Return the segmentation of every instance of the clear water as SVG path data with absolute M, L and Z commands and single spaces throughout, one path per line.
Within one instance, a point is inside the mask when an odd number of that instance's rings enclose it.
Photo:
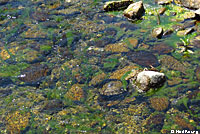
M 156 16 L 148 13 L 162 7 L 149 0 L 142 1 L 145 3 L 146 12 L 142 19 L 132 22 L 123 16 L 123 11 L 105 12 L 102 9 L 106 1 L 96 0 L 75 0 L 71 1 L 39 0 L 25 1 L 5 0 L 0 2 L 0 116 L 0 132 L 6 134 L 25 133 L 29 134 L 42 133 L 62 134 L 63 133 L 169 133 L 173 130 L 199 130 L 199 101 L 200 97 L 199 88 L 200 73 L 199 60 L 200 51 L 198 45 L 187 49 L 194 52 L 182 51 L 177 47 L 177 43 L 191 39 L 199 34 L 197 30 L 188 36 L 182 37 L 177 36 L 177 31 L 160 39 L 153 38 L 151 35 L 153 29 L 159 27 Z M 132 69 L 142 69 L 146 68 L 150 69 L 150 65 L 166 75 L 167 79 L 166 83 L 161 88 L 145 93 L 139 93 L 134 89 L 129 81 L 122 79 L 125 74 Z M 112 81 L 121 81 L 126 89 L 124 92 L 116 95 L 102 95 L 102 91 L 107 83 Z M 161 21 L 161 25 L 165 30 L 172 25 L 181 24 L 190 20 L 171 22 L 172 15 L 167 16 L 167 12 L 174 11 L 170 6 L 164 6 L 168 9 L 164 15 L 160 16 Z M 196 25 L 198 28 L 198 21 Z

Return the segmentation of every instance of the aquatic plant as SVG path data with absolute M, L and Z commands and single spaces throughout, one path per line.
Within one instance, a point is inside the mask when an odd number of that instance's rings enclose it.
M 121 78 L 122 83 L 124 90 L 126 90 L 128 83 L 126 80 L 126 77 L 133 71 L 129 71 L 125 73 L 124 74 Z
M 67 31 L 66 35 L 68 43 L 68 47 L 69 45 L 70 47 L 74 39 L 74 33 L 71 31 Z
M 177 52 L 183 53 L 185 57 L 189 57 L 191 53 L 192 54 L 195 53 L 191 50 L 192 46 L 190 44 L 190 40 L 196 36 L 197 34 L 198 33 L 194 33 L 190 35 L 186 35 L 184 38 L 180 38 L 180 39 L 183 44 L 183 46 L 179 46 L 180 50 Z
M 160 25 L 161 23 L 160 19 L 160 15 L 156 9 L 155 9 L 157 21 L 157 24 Z
M 107 58 L 106 60 L 105 58 L 104 68 L 108 69 L 112 69 L 110 70 L 114 69 L 115 66 L 119 63 L 119 59 L 117 58 Z
M 189 38 L 186 38 L 189 36 L 185 36 L 187 37 L 181 38 L 180 39 L 185 47 L 187 47 L 190 43 Z
M 5 64 L 1 66 L 0 67 L 0 77 L 11 77 L 18 76 L 20 74 L 20 70 L 27 68 L 29 65 L 26 63 L 18 63 L 14 65 L 13 64 L 9 65 L 10 64 Z

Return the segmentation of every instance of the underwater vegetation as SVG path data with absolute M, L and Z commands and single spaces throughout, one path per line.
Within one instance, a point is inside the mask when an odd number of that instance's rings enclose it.
M 108 7 L 108 13 L 103 10 L 105 3 L 112 1 L 98 0 L 39 0 L 29 1 L 21 0 L 17 1 L 13 0 L 0 0 L 0 133 L 5 134 L 29 134 L 42 133 L 46 134 L 87 133 L 131 133 L 138 134 L 159 133 L 168 134 L 172 130 L 200 130 L 199 124 L 200 112 L 199 102 L 200 98 L 200 65 L 199 60 L 200 52 L 199 17 L 194 13 L 194 9 L 188 9 L 181 6 L 189 6 L 184 3 L 179 5 L 171 2 L 162 4 L 162 0 L 155 1 L 145 0 L 143 1 L 145 12 L 139 19 L 133 20 L 128 19 L 123 15 L 123 11 L 130 4 L 138 1 L 127 0 L 126 4 L 120 4 L 120 0 L 110 7 Z M 166 76 L 166 81 L 163 86 L 155 89 L 151 88 L 148 92 L 139 93 L 137 89 L 132 85 L 130 78 L 136 76 L 137 72 L 146 70 L 156 71 L 162 73 Z M 110 11 L 114 8 L 119 10 Z M 124 7 L 118 8 L 121 5 Z

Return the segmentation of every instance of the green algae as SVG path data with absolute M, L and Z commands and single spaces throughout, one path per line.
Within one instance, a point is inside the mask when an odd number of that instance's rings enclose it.
M 131 95 L 122 99 L 125 102 L 120 103 L 116 106 L 108 108 L 105 103 L 112 103 L 107 101 L 102 104 L 101 100 L 98 93 L 98 85 L 94 87 L 88 85 L 92 77 L 102 73 L 102 70 L 106 71 L 107 75 L 112 71 L 130 64 L 134 64 L 127 60 L 122 62 L 119 58 L 124 59 L 127 53 L 123 53 L 118 57 L 114 57 L 113 54 L 108 54 L 103 52 L 94 54 L 98 61 L 94 63 L 90 62 L 91 55 L 87 55 L 89 51 L 86 51 L 89 46 L 82 48 L 78 42 L 73 42 L 77 34 L 76 30 L 79 21 L 74 21 L 76 17 L 66 19 L 62 16 L 51 15 L 58 9 L 50 9 L 52 4 L 50 0 L 49 3 L 39 5 L 36 10 L 36 5 L 32 4 L 30 8 L 26 7 L 21 9 L 23 13 L 15 19 L 8 20 L 6 14 L 15 13 L 18 9 L 12 9 L 12 4 L 5 10 L 1 9 L 0 21 L 9 20 L 8 27 L 13 24 L 17 25 L 9 30 L 2 28 L 6 33 L 6 37 L 2 36 L 4 41 L 8 41 L 12 38 L 20 41 L 16 46 L 20 45 L 20 49 L 14 55 L 9 51 L 10 47 L 10 43 L 7 44 L 6 50 L 12 58 L 4 61 L 1 57 L 0 77 L 11 77 L 13 81 L 20 75 L 20 71 L 32 65 L 23 61 L 27 61 L 27 57 L 32 55 L 24 53 L 29 51 L 38 52 L 39 57 L 43 51 L 48 51 L 53 49 L 52 44 L 44 43 L 37 45 L 28 46 L 30 41 L 25 40 L 23 41 L 25 33 L 15 37 L 14 34 L 18 33 L 21 27 L 20 25 L 25 25 L 29 28 L 37 24 L 38 36 L 27 40 L 39 40 L 37 38 L 43 37 L 41 33 L 45 33 L 44 39 L 39 41 L 43 42 L 46 38 L 51 41 L 56 40 L 54 45 L 58 43 L 60 39 L 67 38 L 67 43 L 59 49 L 68 47 L 75 57 L 71 58 L 74 60 L 78 59 L 80 62 L 71 67 L 70 65 L 62 65 L 70 59 L 59 58 L 58 52 L 52 51 L 45 59 L 42 63 L 47 64 L 51 68 L 58 67 L 63 69 L 58 76 L 45 77 L 44 87 L 32 89 L 26 85 L 18 91 L 15 88 L 11 87 L 13 93 L 6 96 L 4 105 L 13 104 L 5 108 L 0 109 L 0 113 L 5 114 L 1 111 L 7 111 L 10 109 L 15 109 L 14 105 L 22 107 L 22 105 L 31 106 L 21 111 L 28 112 L 34 107 L 39 104 L 44 100 L 34 96 L 44 95 L 44 99 L 48 101 L 55 99 L 63 100 L 65 107 L 61 110 L 73 108 L 75 113 L 66 114 L 61 116 L 56 113 L 44 113 L 40 108 L 37 114 L 31 112 L 31 116 L 28 127 L 22 130 L 21 133 L 82 133 L 86 132 L 91 133 L 124 133 L 132 130 L 136 130 L 138 126 L 145 128 L 145 120 L 140 119 L 151 115 L 147 114 L 138 115 L 142 110 L 138 109 L 133 113 L 130 112 L 132 108 L 128 110 L 124 107 L 139 107 L 141 102 L 145 103 L 149 96 L 145 95 L 140 94 L 131 87 L 125 79 L 126 73 L 120 78 L 124 87 L 128 89 Z M 104 37 L 115 38 L 114 42 L 124 41 L 131 51 L 146 50 L 146 48 L 133 48 L 126 40 L 127 37 L 137 37 L 139 41 L 138 47 L 141 43 L 145 43 L 151 48 L 156 43 L 164 42 L 176 49 L 176 43 L 180 42 L 180 38 L 174 33 L 168 37 L 159 40 L 151 38 L 150 33 L 153 28 L 158 27 L 157 23 L 156 14 L 149 14 L 148 6 L 143 20 L 132 22 L 137 26 L 135 30 L 125 30 L 120 28 L 120 23 L 105 24 L 104 28 L 109 27 L 114 28 L 118 33 L 113 36 L 106 36 L 106 33 L 101 34 L 102 36 L 97 38 L 96 34 L 100 32 L 92 29 L 90 33 L 79 28 L 81 35 L 81 40 L 87 45 L 88 41 L 93 38 L 96 42 Z M 182 80 L 180 84 L 171 86 L 165 85 L 160 89 L 150 95 L 151 96 L 166 96 L 170 99 L 175 98 L 179 95 L 184 95 L 179 89 L 186 91 L 199 87 L 199 83 L 195 78 L 194 66 L 199 65 L 198 60 L 198 53 L 196 49 L 194 53 L 189 57 L 184 57 L 183 54 L 173 51 L 169 53 L 178 60 L 183 62 L 187 61 L 191 66 L 187 66 L 186 75 L 182 74 L 178 71 L 156 67 L 160 70 L 170 79 L 175 78 L 182 78 L 188 81 Z M 185 11 L 181 11 L 169 5 L 167 10 L 164 15 L 160 16 L 161 20 L 160 26 L 166 30 L 179 22 L 171 22 L 171 18 L 179 19 Z M 32 20 L 31 12 L 38 10 L 48 10 L 51 22 L 55 20 L 58 27 L 45 29 L 40 24 L 44 22 L 36 22 Z M 65 93 L 76 83 L 80 83 L 84 84 L 83 90 L 86 94 L 85 98 L 77 102 L 65 97 Z M 79 3 L 67 4 L 63 1 L 61 3 L 66 5 L 57 8 L 76 8 L 81 11 L 81 15 L 76 18 L 83 22 L 89 16 L 84 13 L 90 13 L 94 10 L 95 14 L 99 14 L 95 7 L 94 9 L 87 7 L 83 11 L 81 7 L 75 7 Z M 173 128 L 178 128 L 170 118 L 172 114 L 167 114 L 164 112 L 160 113 L 164 113 L 167 120 L 161 128 L 169 131 Z M 186 97 L 178 100 L 177 106 L 182 105 L 187 105 L 191 102 Z M 26 104 L 21 100 L 22 96 L 33 95 L 30 100 L 34 103 Z M 108 15 L 118 17 L 122 17 L 122 11 L 118 12 L 109 12 Z M 92 20 L 93 16 L 90 14 L 91 23 L 84 26 L 86 27 L 93 26 L 93 24 L 101 22 L 98 20 Z M 192 112 L 188 110 L 186 112 L 190 114 L 193 118 L 198 118 L 198 114 Z M 145 132 L 160 133 L 160 130 L 153 128 Z M 131 96 L 137 98 L 135 102 L 126 101 Z M 101 6 L 101 1 L 93 1 L 95 6 Z M 171 12 L 178 12 L 177 16 L 170 16 Z M 81 108 L 77 106 L 86 106 L 83 111 L 78 112 Z M 73 52 L 72 46 L 75 45 L 76 53 Z M 50 121 L 45 119 L 47 115 L 51 117 Z M 15 64 L 7 64 L 11 61 L 15 61 Z M 148 105 L 142 107 L 148 111 Z M 132 123 L 137 120 L 139 125 Z M 145 0 L 146 4 L 152 2 Z M 83 1 L 85 6 L 87 6 L 87 2 Z M 1 126 L 3 134 L 5 129 Z M 156 54 L 157 57 L 163 57 L 157 54 Z M 94 7 L 90 3 L 89 7 Z M 199 99 L 199 95 L 194 100 Z M 36 119 L 41 117 L 41 121 Z M 103 56 L 103 62 L 100 61 Z M 72 20 L 77 24 L 69 21 Z M 152 12 L 155 10 L 152 7 Z M 20 101 L 15 102 L 17 99 Z M 99 23 L 96 27 L 99 27 Z M 63 52 L 59 52 L 61 55 Z
M 0 76 L 3 77 L 15 77 L 19 75 L 21 70 L 22 70 L 28 67 L 29 65 L 26 63 L 20 63 L 13 65 L 5 64 L 0 67 Z
M 122 83 L 123 85 L 123 87 L 126 91 L 128 83 L 125 79 L 126 79 L 126 78 L 132 71 L 129 71 L 125 73 L 121 78 Z
M 41 45 L 40 48 L 41 51 L 48 51 L 52 49 L 52 47 L 48 45 Z
M 111 70 L 116 67 L 116 66 L 119 62 L 119 59 L 117 58 L 107 58 L 106 60 L 105 58 L 104 68 L 107 69 L 111 69 Z
M 74 33 L 72 31 L 68 31 L 66 34 L 66 36 L 68 40 L 68 46 L 72 46 L 71 45 L 74 39 Z

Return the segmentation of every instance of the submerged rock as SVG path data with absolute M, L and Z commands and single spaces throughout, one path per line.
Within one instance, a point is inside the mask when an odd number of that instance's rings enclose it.
M 193 40 L 192 38 L 190 42 L 191 44 L 194 48 L 200 48 L 200 35 L 198 35 L 195 37 L 194 38 Z
M 149 117 L 147 121 L 146 128 L 153 129 L 161 130 L 164 124 L 165 115 L 160 113 L 157 114 L 153 113 L 149 116 Z
M 21 75 L 18 76 L 18 79 L 22 81 L 30 84 L 34 84 L 38 82 L 44 78 L 48 74 L 49 70 L 47 65 L 36 64 L 34 65 L 33 65 L 29 67 L 22 71 Z
M 172 26 L 172 29 L 175 31 L 183 30 L 184 28 L 183 24 L 176 24 Z
M 22 129 L 23 130 L 28 126 L 31 115 L 31 113 L 29 112 L 24 112 L 23 110 L 23 113 L 21 109 L 20 111 L 16 111 L 8 113 L 8 115 L 6 116 L 4 121 L 6 125 L 6 129 L 8 133 L 22 133 Z
M 33 19 L 40 22 L 41 21 L 46 21 L 48 18 L 48 13 L 44 12 L 36 12 L 31 15 Z
M 149 67 L 150 65 L 156 67 L 154 66 L 158 66 L 159 64 L 157 57 L 150 52 L 146 51 L 138 51 L 134 52 L 129 52 L 128 54 L 128 58 L 134 62 L 140 65 L 145 67 Z
M 164 84 L 166 80 L 166 78 L 164 74 L 159 72 L 153 71 L 142 71 L 135 75 L 136 76 L 132 79 L 131 80 L 132 85 L 140 92 L 145 92 L 149 90 L 151 88 L 158 88 L 164 85 Z
M 173 30 L 171 29 L 167 29 L 169 30 L 164 31 L 163 36 L 167 36 L 172 34 L 173 32 Z
M 175 119 L 174 117 L 174 122 L 182 129 L 184 129 L 189 130 L 187 129 L 191 130 L 195 130 L 194 126 L 193 126 L 189 123 L 184 120 L 186 119 L 184 119 L 178 115 L 176 115 Z
M 105 51 L 111 52 L 113 53 L 117 52 L 116 53 L 124 52 L 128 52 L 129 50 L 125 43 L 118 43 L 114 44 L 110 44 L 105 46 Z
M 125 31 L 129 31 L 127 30 L 133 31 L 139 28 L 135 25 L 137 24 L 131 23 L 125 22 L 127 23 L 122 23 L 120 26 L 121 29 Z
M 160 98 L 159 97 L 155 97 L 150 99 L 151 107 L 156 110 L 159 111 L 161 111 L 167 109 L 169 104 L 168 98 L 164 97 Z
M 161 43 L 159 44 L 155 44 L 152 49 L 153 51 L 154 52 L 160 54 L 166 54 L 170 53 L 173 49 L 174 48 L 169 45 L 165 43 Z
M 190 20 L 192 21 L 188 21 L 184 22 L 184 28 L 187 28 L 195 26 L 196 22 L 196 20 Z
M 136 38 L 131 38 L 133 37 L 129 38 L 128 39 L 128 40 L 130 44 L 133 48 L 136 48 L 138 44 L 138 39 Z
M 83 87 L 82 89 L 83 85 L 81 84 L 74 84 L 65 95 L 65 97 L 70 99 L 74 101 L 81 101 L 81 99 L 83 99 L 85 97 Z
M 101 90 L 100 88 L 100 94 L 106 96 L 118 95 L 126 91 L 123 89 L 123 86 L 121 81 L 120 81 L 113 81 L 106 83 L 102 88 Z
M 184 36 L 189 34 L 193 32 L 194 30 L 193 26 L 192 28 L 188 28 L 184 30 L 180 31 L 177 32 L 177 35 L 180 36 Z
M 192 9 L 196 9 L 200 8 L 200 0 L 174 0 L 175 3 L 188 8 Z
M 92 79 L 89 83 L 90 86 L 94 86 L 101 82 L 106 78 L 106 74 L 103 72 L 93 77 L 92 78 Z
M 62 101 L 57 99 L 53 99 L 55 100 L 50 100 L 42 102 L 44 103 L 42 111 L 43 110 L 47 110 L 54 111 L 54 110 L 59 111 L 61 108 L 62 110 L 62 108 L 64 105 Z
M 124 16 L 125 16 L 131 19 L 140 19 L 143 15 L 145 12 L 144 5 L 143 7 L 143 2 L 141 1 L 134 3 L 128 6 L 128 7 L 124 12 Z
M 162 66 L 164 66 L 168 68 L 169 69 L 171 69 L 179 71 L 185 74 L 186 74 L 186 70 L 187 68 L 180 62 L 173 57 L 171 56 L 165 55 L 167 56 L 165 56 L 160 59 Z
M 133 0 L 124 0 L 120 1 L 112 1 L 106 2 L 106 3 L 103 8 L 104 8 L 105 11 L 116 11 L 126 9 L 132 2 L 133 4 Z

